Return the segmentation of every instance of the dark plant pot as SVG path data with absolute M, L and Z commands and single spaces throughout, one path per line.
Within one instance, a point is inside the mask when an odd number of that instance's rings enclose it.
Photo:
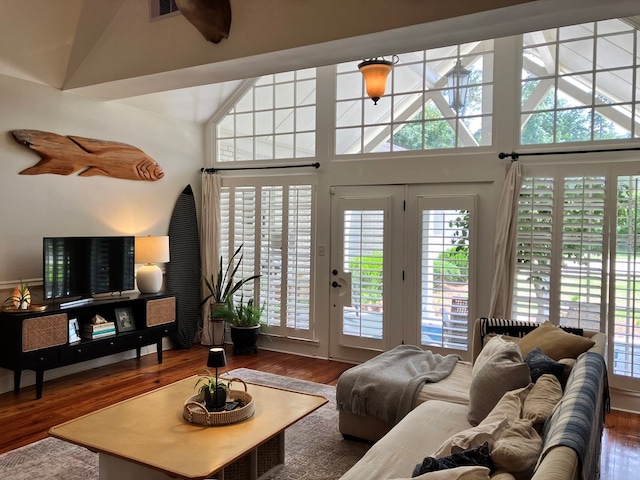
M 233 344 L 233 354 L 246 354 L 257 353 L 258 350 L 256 344 L 259 337 L 260 330 L 260 326 L 259 325 L 252 327 L 242 327 L 230 326 L 231 337 Z
M 226 402 L 226 391 L 223 387 L 218 387 L 213 393 L 208 389 L 204 390 L 204 396 L 205 404 L 208 410 L 213 410 L 221 408 L 225 406 Z

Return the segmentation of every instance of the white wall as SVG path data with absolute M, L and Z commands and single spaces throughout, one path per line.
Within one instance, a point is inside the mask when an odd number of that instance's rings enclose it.
M 38 84 L 0 76 L 0 206 L 0 290 L 13 287 L 21 278 L 39 285 L 42 275 L 42 237 L 76 235 L 166 235 L 171 214 L 176 200 L 185 186 L 191 183 L 198 199 L 200 190 L 200 170 L 203 156 L 202 125 L 173 120 L 114 103 L 96 101 Z M 165 172 L 164 178 L 155 182 L 125 180 L 99 176 L 89 177 L 50 175 L 19 175 L 20 171 L 35 164 L 40 158 L 35 152 L 17 143 L 9 132 L 15 129 L 34 129 L 57 133 L 128 143 L 141 149 L 158 162 Z M 0 392 L 4 386 L 9 371 L 0 369 Z

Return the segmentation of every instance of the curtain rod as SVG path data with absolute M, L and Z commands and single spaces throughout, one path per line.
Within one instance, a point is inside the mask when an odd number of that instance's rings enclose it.
M 510 157 L 513 161 L 517 161 L 519 157 L 524 156 L 540 156 L 551 155 L 574 154 L 601 153 L 615 152 L 632 151 L 639 151 L 640 147 L 630 147 L 628 148 L 615 148 L 607 149 L 585 150 L 565 151 L 543 152 L 531 152 L 519 153 L 515 152 L 509 153 L 502 152 L 497 156 L 501 159 L 504 159 Z
M 222 171 L 252 170 L 278 169 L 299 168 L 303 168 L 312 167 L 316 169 L 320 168 L 320 162 L 315 163 L 302 165 L 289 165 L 273 166 L 251 167 L 238 167 L 216 168 L 201 168 L 201 172 L 210 173 L 216 173 Z

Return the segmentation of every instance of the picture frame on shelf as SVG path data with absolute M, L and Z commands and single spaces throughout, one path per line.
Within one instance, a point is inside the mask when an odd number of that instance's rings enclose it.
M 132 309 L 128 307 L 122 308 L 115 308 L 115 318 L 116 328 L 118 333 L 135 330 L 135 325 L 133 313 Z
M 68 331 L 69 343 L 73 343 L 77 342 L 81 340 L 80 333 L 80 329 L 79 324 L 77 318 L 73 318 L 68 320 Z

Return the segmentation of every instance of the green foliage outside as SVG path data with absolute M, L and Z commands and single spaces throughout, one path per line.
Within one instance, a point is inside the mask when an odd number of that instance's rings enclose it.
M 405 125 L 393 135 L 393 145 L 409 150 L 423 150 L 452 148 L 456 147 L 456 133 L 453 126 L 457 120 L 451 118 L 445 119 L 442 113 L 433 102 L 428 102 L 423 110 L 416 115 Z M 458 117 L 464 116 L 465 112 L 474 112 L 481 111 L 482 99 L 482 89 L 469 87 L 467 91 L 466 102 L 458 113 Z M 469 85 L 479 85 L 482 80 L 482 71 L 473 69 L 470 76 Z M 482 138 L 482 129 L 470 133 L 480 145 Z
M 468 252 L 468 247 L 462 248 L 454 246 L 440 253 L 435 261 L 433 265 L 434 277 L 434 284 L 441 286 L 446 283 L 453 284 L 466 284 L 468 280 L 469 263 Z
M 592 119 L 592 108 L 576 108 L 565 98 L 558 96 L 557 101 L 554 99 L 553 90 L 549 90 L 545 96 L 536 107 L 537 111 L 531 114 L 521 133 L 521 144 L 542 144 L 627 138 L 631 135 L 618 130 L 615 124 L 602 115 L 598 114 Z M 529 81 L 522 84 L 522 102 L 529 98 L 534 90 L 538 85 L 540 81 Z M 605 104 L 610 102 L 605 98 L 600 98 Z
M 367 256 L 349 258 L 349 267 L 352 277 L 352 283 L 354 292 L 360 292 L 360 302 L 365 305 L 381 305 L 383 296 L 383 257 L 381 252 L 374 252 Z

